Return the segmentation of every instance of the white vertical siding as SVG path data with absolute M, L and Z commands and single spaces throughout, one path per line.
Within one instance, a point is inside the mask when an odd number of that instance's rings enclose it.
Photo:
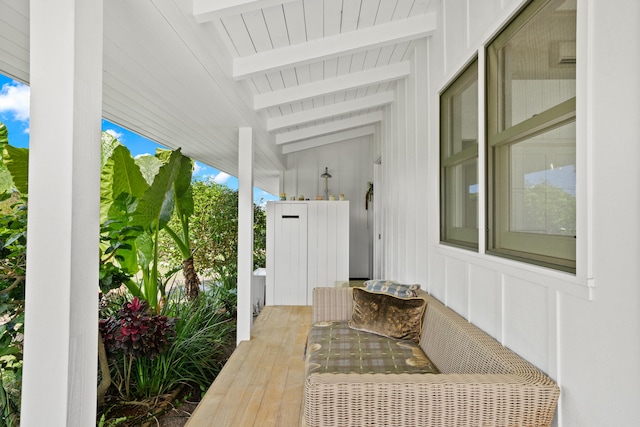
M 321 201 L 297 202 L 269 201 L 267 205 L 267 246 L 266 305 L 310 305 L 312 301 L 312 290 L 317 287 L 333 286 L 339 281 L 347 281 L 349 277 L 349 201 Z
M 333 286 L 335 282 L 348 280 L 349 264 L 348 260 L 349 246 L 349 216 L 348 212 L 350 202 L 314 202 L 308 203 L 308 258 L 307 291 L 307 300 L 310 305 L 312 292 L 315 287 Z
M 517 11 L 524 1 L 489 0 L 483 1 L 441 0 L 437 31 L 431 38 L 411 45 L 414 74 L 396 87 L 396 103 L 386 108 L 378 153 L 382 160 L 375 194 L 379 205 L 382 249 L 381 272 L 385 278 L 419 282 L 437 297 L 556 379 L 563 390 L 556 422 L 557 426 L 640 425 L 640 388 L 636 385 L 640 375 L 640 262 L 640 194 L 638 190 L 640 149 L 640 84 L 637 78 L 640 72 L 640 30 L 635 22 L 640 14 L 640 2 L 622 0 L 615 5 L 594 0 L 578 0 L 578 131 L 578 275 L 572 275 L 486 255 L 481 247 L 479 253 L 439 245 L 439 115 L 438 94 L 470 60 L 480 53 L 480 82 L 484 81 L 482 53 L 484 46 Z M 480 159 L 480 177 L 484 176 L 484 162 Z M 487 191 L 481 184 L 481 199 Z
M 498 273 L 494 270 L 471 264 L 469 267 L 469 292 L 468 299 L 469 303 L 468 312 L 468 319 L 479 327 L 498 339 L 502 338 L 499 334 L 501 331 L 501 287 Z
M 287 168 L 284 179 L 284 191 L 288 197 L 301 195 L 311 200 L 316 196 L 324 196 L 325 181 L 320 176 L 327 166 L 332 178 L 328 179 L 329 193 L 337 198 L 344 193 L 346 200 L 350 201 L 349 205 L 349 277 L 358 278 L 367 278 L 369 274 L 370 258 L 369 239 L 373 231 L 373 220 L 371 211 L 365 210 L 365 194 L 367 190 L 367 183 L 373 181 L 372 138 L 368 136 L 293 153 L 287 155 Z
M 426 63 L 426 42 L 419 42 L 411 45 L 410 49 L 414 52 L 412 61 L 414 70 L 420 70 L 419 74 L 414 73 L 406 79 L 396 83 L 396 98 L 394 103 L 385 109 L 385 118 L 383 122 L 380 155 L 382 163 L 379 181 L 375 183 L 376 195 L 380 204 L 382 237 L 378 242 L 382 242 L 384 255 L 381 261 L 382 277 L 407 282 L 415 282 L 427 287 L 427 205 L 430 203 L 426 177 L 425 157 L 427 152 L 427 127 L 428 117 L 423 107 L 422 114 L 416 114 L 418 106 L 425 106 L 427 84 L 423 77 Z

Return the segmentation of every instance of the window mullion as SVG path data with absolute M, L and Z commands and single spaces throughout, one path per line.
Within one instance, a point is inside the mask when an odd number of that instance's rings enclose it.
M 558 105 L 517 124 L 501 132 L 489 135 L 488 142 L 489 146 L 498 146 L 503 144 L 516 142 L 523 139 L 530 138 L 538 134 L 575 119 L 575 113 L 576 99 L 574 97 Z

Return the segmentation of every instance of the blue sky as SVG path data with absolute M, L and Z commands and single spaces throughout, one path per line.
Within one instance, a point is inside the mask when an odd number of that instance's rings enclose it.
M 29 110 L 30 88 L 0 73 L 0 119 L 6 126 L 9 133 L 9 141 L 11 145 L 19 147 L 28 147 L 29 141 Z M 166 148 L 135 133 L 103 119 L 102 124 L 102 130 L 110 133 L 114 136 L 129 149 L 134 157 L 145 154 L 154 154 L 158 147 Z M 207 165 L 196 161 L 194 171 L 194 178 L 204 180 L 212 180 L 218 183 L 226 185 L 234 190 L 238 188 L 238 182 L 236 178 Z M 268 200 L 277 200 L 277 197 L 254 187 L 254 202 L 261 204 Z

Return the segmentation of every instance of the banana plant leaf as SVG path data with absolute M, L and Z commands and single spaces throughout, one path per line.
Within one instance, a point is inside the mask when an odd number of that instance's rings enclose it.
M 193 171 L 193 160 L 183 155 L 180 157 L 180 167 L 173 187 L 176 213 L 181 225 L 182 233 L 178 234 L 167 225 L 165 229 L 172 238 L 179 248 L 184 259 L 190 258 L 191 254 L 189 239 L 189 219 L 194 211 L 194 203 L 191 182 Z M 156 156 L 166 162 L 170 159 L 171 151 L 165 150 L 157 150 Z
M 114 202 L 122 193 L 126 193 L 138 199 L 143 196 L 149 186 L 127 148 L 119 143 L 112 151 L 112 155 L 106 160 L 101 172 L 101 211 L 100 220 L 102 224 L 109 219 L 109 211 L 111 206 Z
M 142 227 L 135 227 L 131 225 L 131 219 L 137 205 L 137 200 L 126 193 L 122 193 L 111 205 L 108 215 L 109 220 L 102 223 L 101 230 L 105 237 L 109 237 L 109 245 L 113 246 L 118 245 L 116 259 L 121 267 L 130 274 L 134 274 L 139 270 L 138 263 L 138 250 L 136 246 L 137 237 L 144 231 Z M 103 250 L 107 255 L 108 247 L 104 247 Z
M 9 197 L 10 193 L 14 187 L 13 180 L 9 171 L 3 163 L 0 163 L 0 200 L 4 200 Z
M 176 206 L 179 215 L 188 217 L 192 215 L 194 211 L 194 204 L 192 192 L 191 182 L 193 171 L 193 160 L 181 154 L 180 159 L 180 165 L 177 177 L 174 183 L 174 194 Z M 165 163 L 169 161 L 170 157 L 173 152 L 168 150 L 157 150 L 156 155 L 160 159 L 162 159 Z
M 148 155 L 144 155 L 135 159 L 135 163 L 139 166 L 140 170 L 148 185 L 152 185 L 154 179 L 163 163 L 160 159 L 154 156 Z
M 1 122 L 0 123 L 0 149 L 3 149 L 8 143 L 8 131 L 5 124 Z
M 5 123 L 0 122 L 0 155 L 2 155 L 2 162 L 0 162 L 0 200 L 6 200 L 16 187 L 14 183 L 12 175 L 6 164 L 7 163 L 8 155 L 5 148 L 9 147 L 8 134 L 8 130 L 4 124 Z
M 28 174 L 29 152 L 28 148 L 17 148 L 7 144 L 4 148 L 4 156 L 3 156 L 6 167 L 11 174 L 12 179 L 16 189 L 23 195 L 28 195 Z
M 112 155 L 114 149 L 119 145 L 121 145 L 119 141 L 111 134 L 106 132 L 102 132 L 101 137 L 101 168 L 103 168 L 107 161 Z
M 153 181 L 153 184 L 147 188 L 144 194 L 139 200 L 137 208 L 133 215 L 133 220 L 132 225 L 138 225 L 158 230 L 162 229 L 168 222 L 173 214 L 174 204 L 174 195 L 173 186 L 179 172 L 182 154 L 179 149 L 172 152 L 167 163 L 160 168 Z
M 194 203 L 191 183 L 193 171 L 193 160 L 182 155 L 181 161 L 181 165 L 179 173 L 175 183 L 175 188 L 176 206 L 179 211 L 179 216 L 189 217 L 194 213 Z

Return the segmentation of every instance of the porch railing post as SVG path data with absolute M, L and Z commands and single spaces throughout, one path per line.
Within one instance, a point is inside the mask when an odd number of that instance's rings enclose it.
M 30 0 L 30 81 L 31 87 L 27 277 L 21 425 L 25 427 L 56 426 L 88 426 L 96 423 L 98 296 L 99 196 L 100 188 L 100 140 L 102 95 L 103 0 L 81 2 L 70 0 Z
M 251 293 L 253 274 L 253 189 L 253 150 L 252 127 L 241 127 L 239 131 L 239 180 L 238 231 L 238 242 L 237 305 L 237 345 L 242 341 L 249 340 L 253 313 L 251 297 Z

